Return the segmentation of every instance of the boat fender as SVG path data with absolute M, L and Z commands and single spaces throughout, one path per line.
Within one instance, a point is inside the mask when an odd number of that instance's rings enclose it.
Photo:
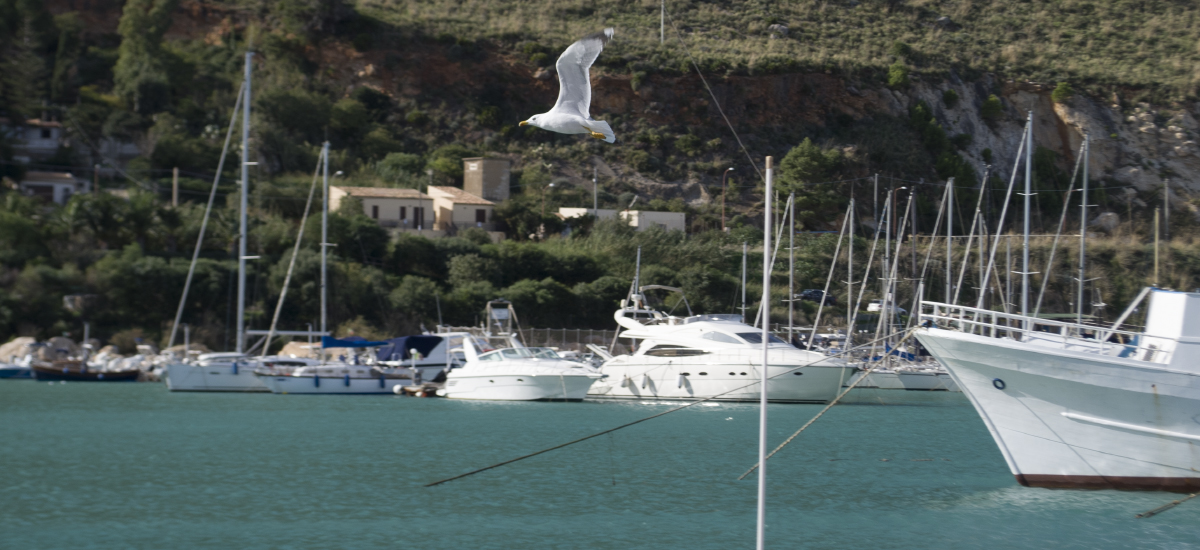
M 641 387 L 643 389 L 645 389 L 650 382 L 650 378 L 649 378 L 648 374 L 644 374 L 643 377 L 643 381 Z
M 344 375 L 344 385 L 347 387 L 351 386 L 350 385 L 350 376 L 348 373 Z
M 678 388 L 682 388 L 686 382 L 685 383 L 686 379 L 683 374 L 678 375 L 677 385 Z
M 232 374 L 236 376 L 237 374 L 238 376 L 238 362 L 234 361 L 232 365 Z
M 628 388 L 630 384 L 630 380 L 627 375 L 625 375 L 620 385 L 620 387 L 624 388 Z
M 1006 389 L 1006 384 L 1003 380 L 998 378 L 993 378 L 992 384 L 996 389 L 1001 390 Z
M 98 379 L 101 380 L 105 379 L 104 378 L 104 374 L 103 373 L 99 373 L 98 375 Z
M 319 387 L 320 385 L 320 380 L 319 375 L 314 374 L 313 378 L 314 386 L 315 387 Z
M 69 371 L 68 367 L 63 367 L 62 372 L 65 374 L 67 374 Z
M 392 388 L 393 393 L 397 395 L 404 395 L 404 391 L 402 386 L 398 385 L 397 385 Z M 383 379 L 381 376 L 380 381 L 381 383 L 381 387 L 383 387 Z
M 384 389 L 385 385 L 385 376 L 382 374 L 380 374 L 379 379 L 379 387 Z

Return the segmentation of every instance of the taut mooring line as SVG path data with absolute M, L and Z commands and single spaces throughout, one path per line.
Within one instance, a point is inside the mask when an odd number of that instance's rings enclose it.
M 1144 513 L 1138 514 L 1134 517 L 1141 519 L 1148 518 L 1173 508 L 1200 495 L 1200 493 L 1194 493 L 1179 500 L 1173 501 L 1164 505 Z
M 424 485 L 424 487 L 431 487 L 486 471 L 588 440 L 603 435 L 706 402 L 710 401 L 731 393 L 736 392 L 760 383 L 756 382 L 732 389 L 722 393 L 677 407 L 631 422 L 552 447 L 455 476 L 437 481 Z M 833 355 L 823 357 L 809 363 L 792 368 L 782 373 L 770 377 L 769 379 L 776 378 L 830 359 L 845 355 L 852 351 L 868 346 L 894 335 L 887 335 L 877 340 L 873 340 Z

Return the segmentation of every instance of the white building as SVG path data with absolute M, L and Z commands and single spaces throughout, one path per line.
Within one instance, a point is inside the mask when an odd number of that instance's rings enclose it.
M 440 186 L 432 186 L 427 189 L 433 200 L 436 213 L 436 229 L 448 231 L 470 227 L 479 227 L 492 232 L 495 226 L 493 216 L 495 203 L 456 187 Z
M 340 207 L 342 199 L 348 196 L 357 198 L 362 202 L 363 214 L 378 221 L 382 227 L 404 230 L 428 230 L 433 228 L 435 218 L 433 213 L 434 205 L 434 198 L 414 189 L 331 186 L 330 191 L 330 210 L 336 210 Z
M 88 180 L 76 178 L 69 172 L 55 172 L 29 171 L 19 184 L 19 190 L 24 194 L 42 199 L 46 201 L 61 205 L 66 204 L 72 195 L 80 193 L 87 193 L 91 191 L 91 185 Z
M 686 217 L 684 213 L 678 212 L 663 212 L 624 210 L 620 211 L 608 209 L 572 208 L 560 207 L 557 215 L 564 219 L 574 218 L 593 213 L 599 220 L 619 218 L 626 220 L 628 224 L 640 231 L 644 231 L 654 227 L 658 227 L 668 230 L 686 231 Z

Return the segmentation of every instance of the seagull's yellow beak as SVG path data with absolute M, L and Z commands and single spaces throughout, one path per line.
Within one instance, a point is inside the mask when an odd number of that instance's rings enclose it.
M 519 121 L 519 126 L 525 126 L 529 124 L 529 122 L 527 121 L 521 121 L 520 123 Z

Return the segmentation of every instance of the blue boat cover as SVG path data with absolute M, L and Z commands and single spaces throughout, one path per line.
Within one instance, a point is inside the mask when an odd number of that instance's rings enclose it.
M 890 345 L 885 344 L 885 355 L 893 355 L 909 361 L 915 361 L 916 357 L 913 354 L 896 349 L 891 348 Z M 880 361 L 884 356 L 876 356 L 870 359 L 872 361 Z
M 377 341 L 370 341 L 358 336 L 350 336 L 342 339 L 338 339 L 327 336 L 322 336 L 321 343 L 322 348 L 356 348 L 377 347 L 386 345 L 389 342 Z
M 388 341 L 386 345 L 377 350 L 377 360 L 384 361 L 401 361 L 411 359 L 410 350 L 415 349 L 424 357 L 428 357 L 429 353 L 443 341 L 441 336 L 420 335 L 414 336 L 399 337 Z

